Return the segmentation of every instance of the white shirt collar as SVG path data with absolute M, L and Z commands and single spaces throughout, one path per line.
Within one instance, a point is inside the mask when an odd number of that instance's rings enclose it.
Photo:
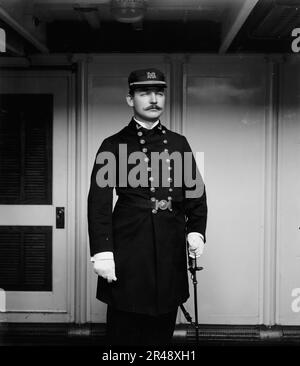
M 146 129 L 150 129 L 149 130 L 154 128 L 159 122 L 159 120 L 156 121 L 152 123 L 151 127 L 148 126 L 150 125 L 146 123 L 138 120 L 134 117 L 133 118 L 135 121 L 136 122 L 144 128 Z

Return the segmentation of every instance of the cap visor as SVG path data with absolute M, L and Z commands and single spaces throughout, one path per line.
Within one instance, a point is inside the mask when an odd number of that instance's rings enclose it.
M 156 86 L 167 87 L 166 82 L 162 81 L 140 81 L 142 82 L 138 82 L 130 83 L 129 85 L 130 87 L 139 86 Z

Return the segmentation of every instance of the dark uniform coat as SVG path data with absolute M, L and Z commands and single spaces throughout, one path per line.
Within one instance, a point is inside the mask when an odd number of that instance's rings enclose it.
M 183 181 L 180 187 L 175 186 L 173 163 L 172 159 L 159 166 L 159 174 L 169 172 L 169 187 L 163 187 L 160 180 L 159 187 L 155 187 L 151 166 L 146 159 L 151 157 L 151 152 L 166 152 L 170 154 L 176 151 L 181 154 L 192 151 L 185 137 L 169 130 L 160 123 L 151 130 L 144 129 L 132 119 L 130 123 L 118 133 L 105 139 L 98 150 L 91 178 L 91 184 L 88 199 L 88 219 L 91 256 L 104 251 L 112 251 L 114 255 L 117 281 L 110 283 L 98 276 L 97 298 L 102 301 L 120 310 L 153 315 L 161 314 L 174 310 L 189 297 L 186 246 L 186 235 L 190 232 L 199 232 L 205 237 L 207 210 L 205 191 L 201 176 L 198 182 L 202 187 L 201 196 L 193 198 L 186 198 L 187 188 Z M 147 186 L 132 187 L 120 181 L 120 170 L 127 168 L 128 174 L 139 162 L 130 165 L 127 161 L 129 154 L 136 151 L 143 152 L 145 168 L 147 175 Z M 108 165 L 108 160 L 97 159 L 103 151 L 116 156 L 116 165 L 115 186 L 118 200 L 112 213 L 113 186 L 99 187 L 100 169 Z M 172 211 L 168 208 L 163 210 L 157 207 L 158 200 L 172 201 Z M 193 173 L 195 178 L 196 164 L 193 156 Z M 121 144 L 123 148 L 123 156 L 119 156 Z M 124 154 L 124 147 L 125 145 L 128 153 Z

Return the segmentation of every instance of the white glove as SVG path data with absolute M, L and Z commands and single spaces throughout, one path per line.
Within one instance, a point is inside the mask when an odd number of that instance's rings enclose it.
M 204 243 L 202 235 L 200 233 L 192 232 L 190 233 L 189 233 L 187 237 L 188 243 L 189 244 L 188 246 L 189 256 L 193 258 L 197 258 L 201 256 L 203 252 L 204 248 Z
M 92 260 L 94 263 L 94 270 L 96 274 L 102 277 L 108 281 L 110 283 L 117 280 L 115 273 L 115 264 L 112 252 L 101 252 L 103 253 L 98 253 L 94 256 Z

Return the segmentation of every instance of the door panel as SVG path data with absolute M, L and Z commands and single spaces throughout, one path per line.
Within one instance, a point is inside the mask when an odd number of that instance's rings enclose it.
M 300 319 L 300 205 L 299 183 L 300 179 L 300 107 L 299 102 L 300 82 L 299 75 L 300 69 L 299 65 L 291 63 L 285 63 L 283 68 L 280 91 L 281 97 L 279 120 L 278 167 L 278 205 L 277 210 L 278 214 L 277 247 L 277 299 L 276 320 L 278 324 L 299 325 Z
M 207 241 L 205 250 L 199 264 L 205 268 L 199 275 L 198 295 L 199 299 L 199 319 L 201 323 L 218 324 L 257 324 L 260 320 L 260 296 L 262 277 L 262 260 L 264 217 L 264 178 L 265 122 L 265 81 L 264 76 L 265 68 L 263 63 L 229 61 L 213 60 L 192 61 L 186 67 L 185 82 L 186 83 L 183 132 L 189 141 L 194 152 L 204 152 L 205 183 L 207 188 L 208 214 Z M 189 302 L 189 308 L 192 309 L 192 298 Z M 250 77 L 248 69 L 252 70 Z
M 4 226 L 25 227 L 39 227 L 46 226 L 51 228 L 52 233 L 51 252 L 52 274 L 52 291 L 6 291 L 5 313 L 1 314 L 1 321 L 70 321 L 72 317 L 70 310 L 70 283 L 68 263 L 72 263 L 73 258 L 68 258 L 67 229 L 56 229 L 56 215 L 55 206 L 65 207 L 68 213 L 68 128 L 69 114 L 68 77 L 64 75 L 54 75 L 50 72 L 45 75 L 32 72 L 12 72 L 6 74 L 2 73 L 1 79 L 0 94 L 6 94 L 51 95 L 53 99 L 53 104 L 51 120 L 52 126 L 52 179 L 48 181 L 52 189 L 52 201 L 47 204 L 0 204 L 0 213 L 1 221 L 0 225 Z M 22 176 L 27 174 L 35 174 L 38 181 L 38 170 L 32 173 L 32 167 L 25 164 Z M 36 142 L 30 141 L 26 144 L 30 147 L 29 154 L 33 154 L 32 149 L 36 148 Z M 34 109 L 31 118 L 36 118 Z M 39 169 L 43 169 L 43 164 L 41 163 Z M 38 104 L 35 110 L 40 110 Z M 2 247 L 6 246 L 1 242 Z M 43 113 L 48 113 L 45 109 Z M 30 184 L 34 188 L 34 183 Z M 33 260 L 35 255 L 33 250 Z M 28 266 L 30 272 L 30 262 Z

